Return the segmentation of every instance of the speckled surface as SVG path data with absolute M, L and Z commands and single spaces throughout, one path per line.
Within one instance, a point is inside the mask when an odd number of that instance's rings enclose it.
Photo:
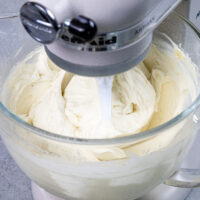
M 30 179 L 27 178 L 24 174 L 19 168 L 10 156 L 3 142 L 0 137 L 0 200 L 32 200 Z M 194 189 L 190 194 L 187 200 L 200 200 L 200 189 Z
M 19 168 L 8 153 L 8 152 L 1 139 L 0 137 L 0 200 L 32 200 L 31 190 L 30 181 Z

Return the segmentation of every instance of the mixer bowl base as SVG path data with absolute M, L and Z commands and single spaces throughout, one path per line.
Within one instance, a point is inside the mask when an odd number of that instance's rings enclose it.
M 170 187 L 165 185 L 161 185 L 159 186 L 151 192 L 143 197 L 138 199 L 139 200 L 167 200 L 171 199 L 182 200 L 186 199 L 189 194 L 191 190 L 192 189 L 183 189 L 172 187 Z M 47 192 L 36 184 L 32 182 L 32 190 L 33 200 L 65 200 L 51 194 Z

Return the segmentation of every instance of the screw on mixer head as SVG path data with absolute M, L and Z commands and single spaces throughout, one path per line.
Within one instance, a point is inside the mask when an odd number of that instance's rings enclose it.
M 48 44 L 52 43 L 57 39 L 60 37 L 68 30 L 70 34 L 71 34 L 78 40 L 85 42 L 92 40 L 97 32 L 97 27 L 94 21 L 86 17 L 80 15 L 80 16 L 71 20 L 67 19 L 65 23 L 59 24 L 56 19 L 52 12 L 43 6 L 37 3 L 31 2 L 26 2 L 22 7 L 20 11 L 20 15 L 22 23 L 25 28 L 30 35 L 37 41 L 44 44 Z

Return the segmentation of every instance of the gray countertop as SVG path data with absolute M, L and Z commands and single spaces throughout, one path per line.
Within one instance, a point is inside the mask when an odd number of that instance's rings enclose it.
M 0 200 L 34 200 L 32 199 L 31 190 L 30 179 L 26 177 L 13 160 L 9 154 L 3 142 L 0 137 Z M 189 196 L 186 200 L 200 200 L 200 189 L 193 189 Z
M 30 179 L 26 177 L 22 171 L 19 168 L 9 154 L 3 142 L 0 137 L 0 200 L 32 200 L 31 190 Z

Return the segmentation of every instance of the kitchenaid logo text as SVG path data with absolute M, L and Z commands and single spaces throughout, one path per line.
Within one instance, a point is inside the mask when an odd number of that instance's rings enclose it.
M 92 46 L 105 46 L 113 44 L 116 44 L 117 42 L 117 38 L 116 36 L 112 36 L 109 38 L 107 38 L 100 36 L 98 37 L 97 37 L 93 40 L 90 42 L 88 43 Z M 72 37 L 65 35 L 64 34 L 61 38 L 65 41 L 75 44 L 84 44 L 84 42 L 78 38 L 72 36 Z
M 155 21 L 155 17 L 151 17 L 153 18 L 149 18 L 151 19 L 145 23 L 138 28 L 136 29 L 135 34 L 136 35 L 140 34 L 142 32 L 148 27 Z

